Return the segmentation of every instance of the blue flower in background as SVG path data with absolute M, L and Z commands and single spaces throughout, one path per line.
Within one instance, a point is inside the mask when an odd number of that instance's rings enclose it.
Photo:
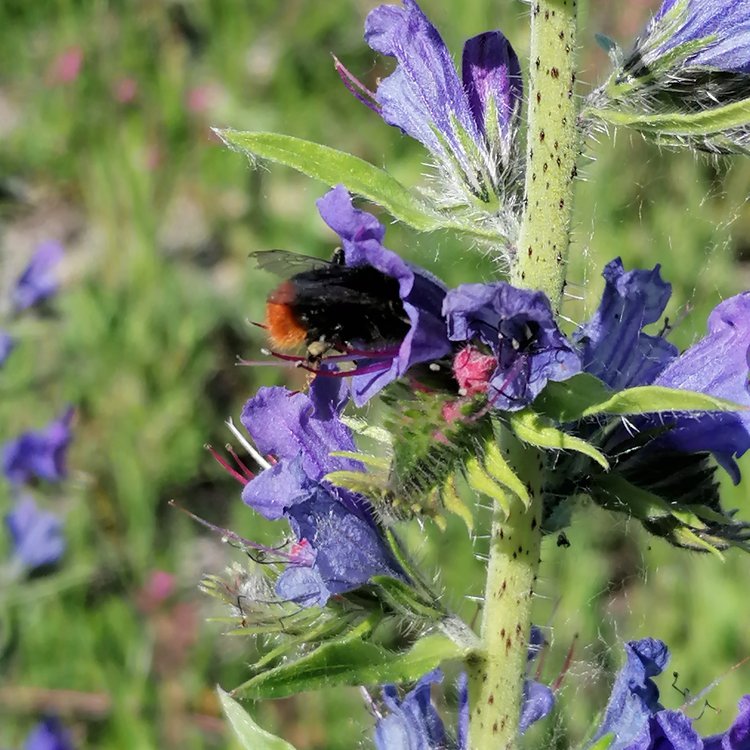
M 365 26 L 365 41 L 375 51 L 397 60 L 396 70 L 379 83 L 376 92 L 370 92 L 337 62 L 337 67 L 347 87 L 362 101 L 379 113 L 386 122 L 421 142 L 434 156 L 442 172 L 457 188 L 457 193 L 469 193 L 472 202 L 489 203 L 505 199 L 504 182 L 514 146 L 522 95 L 522 83 L 518 58 L 507 39 L 498 31 L 484 33 L 467 41 L 464 48 L 462 78 L 458 75 L 450 53 L 437 30 L 430 22 L 414 0 L 404 0 L 403 5 L 381 5 L 369 13 Z
M 329 455 L 335 451 L 354 451 L 355 446 L 351 432 L 340 419 L 332 404 L 343 402 L 341 395 L 321 394 L 318 389 L 331 387 L 328 380 L 313 386 L 311 395 L 290 392 L 284 388 L 262 388 L 243 408 L 242 421 L 261 453 L 273 456 L 275 462 L 246 484 L 242 496 L 244 502 L 270 520 L 287 518 L 297 540 L 293 557 L 277 582 L 276 591 L 283 599 L 296 601 L 305 606 L 323 606 L 331 595 L 345 593 L 363 585 L 376 575 L 404 578 L 404 574 L 383 541 L 380 530 L 365 500 L 356 494 L 324 482 L 324 477 L 334 470 L 357 470 L 360 465 L 351 459 Z
M 42 567 L 55 564 L 63 555 L 65 548 L 65 542 L 62 531 L 63 523 L 55 514 L 39 509 L 31 497 L 25 496 L 18 500 L 12 510 L 5 515 L 5 523 L 11 537 L 14 557 L 29 571 Z
M 54 270 L 61 260 L 63 255 L 63 248 L 61 244 L 55 241 L 47 241 L 40 244 L 36 250 L 30 262 L 17 281 L 11 293 L 11 298 L 13 306 L 16 311 L 21 311 L 39 304 L 54 295 L 58 288 L 58 282 Z
M 41 431 L 25 433 L 4 445 L 2 454 L 4 475 L 12 483 L 18 485 L 37 479 L 56 482 L 65 478 L 67 474 L 67 452 L 72 436 L 70 426 L 74 412 L 73 407 L 68 407 L 63 414 Z
M 24 745 L 24 750 L 73 750 L 74 746 L 70 735 L 57 718 L 50 717 L 43 720 L 34 728 L 27 738 Z
M 447 322 L 450 339 L 457 342 L 478 342 L 489 348 L 497 363 L 489 381 L 488 400 L 496 408 L 509 411 L 521 409 L 532 402 L 550 380 L 559 381 L 572 377 L 580 371 L 581 364 L 579 355 L 557 326 L 550 303 L 543 293 L 516 288 L 504 282 L 486 284 L 464 284 L 448 292 L 443 309 Z
M 15 347 L 15 340 L 6 332 L 0 329 L 0 367 L 3 366 Z

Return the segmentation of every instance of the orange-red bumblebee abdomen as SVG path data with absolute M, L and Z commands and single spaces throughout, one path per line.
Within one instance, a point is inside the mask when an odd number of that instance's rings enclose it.
M 285 281 L 270 294 L 266 306 L 266 321 L 268 335 L 273 345 L 280 348 L 293 348 L 305 342 L 307 334 L 306 330 L 295 314 L 292 307 L 295 297 L 294 284 L 290 281 Z

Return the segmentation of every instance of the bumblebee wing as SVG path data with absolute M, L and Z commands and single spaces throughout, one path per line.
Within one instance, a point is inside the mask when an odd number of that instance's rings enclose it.
M 249 258 L 255 262 L 257 268 L 274 274 L 282 278 L 290 278 L 302 272 L 328 267 L 332 265 L 329 261 L 314 257 L 295 253 L 279 249 L 257 251 L 250 253 Z

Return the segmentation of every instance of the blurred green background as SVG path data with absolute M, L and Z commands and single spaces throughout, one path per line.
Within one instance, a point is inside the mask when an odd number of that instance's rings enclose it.
M 230 688 L 242 682 L 255 652 L 249 639 L 229 638 L 208 617 L 223 613 L 195 588 L 203 572 L 218 572 L 240 556 L 167 505 L 169 498 L 250 538 L 278 536 L 241 504 L 238 489 L 203 449 L 204 442 L 221 446 L 230 437 L 223 424 L 263 382 L 301 383 L 288 369 L 234 367 L 236 355 L 256 359 L 264 338 L 247 320 L 260 320 L 271 279 L 254 271 L 246 257 L 251 250 L 279 247 L 327 257 L 336 241 L 317 216 L 314 201 L 326 188 L 280 167 L 253 171 L 242 157 L 219 146 L 209 126 L 277 130 L 345 149 L 388 169 L 409 185 L 419 181 L 426 153 L 348 96 L 333 69 L 330 51 L 370 84 L 388 71 L 361 42 L 363 19 L 375 0 L 43 0 L 1 0 L 0 5 L 0 261 L 5 279 L 21 268 L 39 239 L 60 239 L 67 247 L 56 317 L 26 321 L 17 331 L 23 341 L 0 375 L 0 442 L 46 422 L 68 402 L 77 405 L 71 477 L 65 488 L 47 492 L 47 505 L 65 513 L 69 549 L 57 572 L 0 591 L 0 747 L 16 747 L 40 713 L 55 711 L 72 728 L 80 748 L 230 748 L 213 692 L 215 683 Z M 725 561 L 673 549 L 644 536 L 635 524 L 584 508 L 569 533 L 569 550 L 546 540 L 536 622 L 549 627 L 550 648 L 541 673 L 555 680 L 572 643 L 575 651 L 560 694 L 561 709 L 529 745 L 565 748 L 581 737 L 596 710 L 601 709 L 625 639 L 650 635 L 664 638 L 673 648 L 673 661 L 661 684 L 666 705 L 678 707 L 684 698 L 671 686 L 671 668 L 680 671 L 676 685 L 695 694 L 750 653 L 747 590 L 750 561 L 733 552 Z M 661 263 L 675 290 L 668 314 L 679 322 L 672 339 L 687 346 L 704 330 L 706 314 L 719 300 L 750 285 L 749 165 L 661 152 L 624 132 L 589 143 L 577 202 L 570 293 L 565 314 L 581 322 L 601 292 L 600 268 L 617 254 L 629 265 Z M 356 690 L 339 689 L 253 707 L 262 724 L 304 750 L 369 747 L 372 722 Z M 523 58 L 527 45 L 527 5 L 509 0 L 422 1 L 456 56 L 465 37 L 502 25 Z M 428 571 L 442 566 L 446 600 L 470 619 L 477 606 L 463 595 L 480 593 L 483 579 L 464 527 L 457 523 L 445 533 L 408 529 L 412 541 L 429 538 L 419 554 Z M 490 279 L 493 261 L 450 235 L 417 236 L 401 226 L 390 226 L 387 246 L 433 269 L 450 283 Z M 621 3 L 585 2 L 581 79 L 588 86 L 603 78 L 608 61 L 592 38 L 600 30 L 627 44 L 658 4 L 648 0 Z M 728 673 L 709 696 L 711 704 L 697 726 L 705 733 L 727 726 L 750 679 L 749 665 Z M 155 570 L 175 575 L 175 591 L 163 602 L 152 596 Z M 745 489 L 727 486 L 727 504 L 750 512 Z M 1 486 L 0 511 L 10 503 L 8 487 Z M 694 717 L 705 708 L 701 700 L 687 711 Z

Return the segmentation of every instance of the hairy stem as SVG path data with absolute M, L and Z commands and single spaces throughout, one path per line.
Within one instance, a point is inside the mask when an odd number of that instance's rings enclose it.
M 530 66 L 530 88 L 528 102 L 528 135 L 526 169 L 525 206 L 516 257 L 511 272 L 511 284 L 545 291 L 555 309 L 559 307 L 565 282 L 574 182 L 577 173 L 576 162 L 579 152 L 579 135 L 577 127 L 577 98 L 574 94 L 577 20 L 577 0 L 533 0 Z
M 522 684 L 526 672 L 528 643 L 531 624 L 531 601 L 538 570 L 541 538 L 541 478 L 543 471 L 543 456 L 535 449 L 521 447 L 517 442 L 508 440 L 504 447 L 505 458 L 513 466 L 520 477 L 529 478 L 527 485 L 531 501 L 525 508 L 515 495 L 508 493 L 511 510 L 508 515 L 497 505 L 493 517 L 481 632 L 482 657 L 469 666 L 471 718 L 471 750 L 511 750 L 517 747 L 522 704 Z
M 556 310 L 560 307 L 565 281 L 573 190 L 579 146 L 576 99 L 574 95 L 577 18 L 577 0 L 532 0 L 531 45 L 525 204 L 518 249 L 509 280 L 516 286 L 544 290 Z M 510 515 L 497 508 L 493 518 L 481 632 L 482 656 L 469 666 L 471 713 L 471 750 L 515 750 L 519 744 L 523 683 L 526 672 L 532 598 L 538 570 L 541 540 L 542 488 L 546 468 L 544 454 L 510 440 L 501 443 L 507 459 L 527 486 L 532 502 L 525 508 L 514 495 Z

